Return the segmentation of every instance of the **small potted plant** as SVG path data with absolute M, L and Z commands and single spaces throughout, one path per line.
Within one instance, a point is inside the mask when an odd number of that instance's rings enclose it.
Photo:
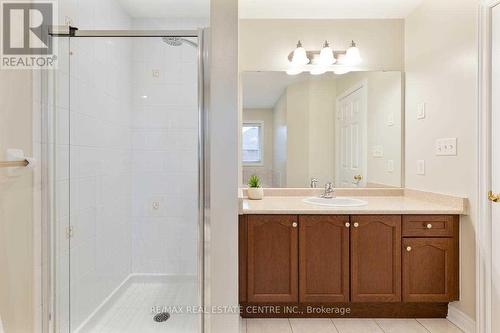
M 260 178 L 256 175 L 252 175 L 248 180 L 248 198 L 252 200 L 259 200 L 263 199 L 264 193 L 263 189 L 261 186 L 261 182 Z

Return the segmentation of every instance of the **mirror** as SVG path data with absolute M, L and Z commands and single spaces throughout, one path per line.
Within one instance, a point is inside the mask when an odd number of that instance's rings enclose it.
M 322 187 L 330 181 L 337 187 L 402 187 L 402 128 L 403 92 L 401 71 L 368 71 L 364 72 L 352 72 L 340 75 L 329 73 L 319 76 L 314 76 L 307 73 L 291 76 L 283 72 L 242 72 L 242 148 L 241 155 L 243 183 L 253 174 L 261 177 L 263 187 L 277 187 L 302 188 L 314 186 Z

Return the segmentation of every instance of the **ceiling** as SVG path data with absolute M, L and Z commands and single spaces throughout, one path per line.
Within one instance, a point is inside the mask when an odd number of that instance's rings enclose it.
M 123 8 L 131 17 L 138 18 L 204 18 L 209 17 L 210 7 L 210 0 L 117 0 Z
M 254 19 L 258 18 L 303 19 L 338 19 L 361 18 L 404 18 L 424 0 L 239 0 L 240 18 Z
M 243 108 L 249 109 L 251 108 L 260 109 L 273 108 L 276 103 L 285 90 L 285 88 L 291 84 L 314 79 L 325 79 L 325 77 L 334 77 L 336 76 L 332 73 L 325 74 L 317 78 L 311 77 L 310 73 L 304 73 L 299 75 L 293 76 L 288 75 L 284 72 L 244 72 L 242 75 L 242 102 Z
M 424 0 L 239 0 L 240 18 L 250 18 L 307 19 L 337 19 L 360 18 L 404 18 Z M 132 18 L 205 18 L 209 16 L 210 8 L 210 0 L 117 0 Z

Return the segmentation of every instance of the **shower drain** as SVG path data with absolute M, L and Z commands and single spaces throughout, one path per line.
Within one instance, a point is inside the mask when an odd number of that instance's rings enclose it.
M 163 312 L 156 314 L 153 318 L 153 320 L 156 322 L 163 322 L 167 321 L 170 317 L 170 314 L 167 312 Z

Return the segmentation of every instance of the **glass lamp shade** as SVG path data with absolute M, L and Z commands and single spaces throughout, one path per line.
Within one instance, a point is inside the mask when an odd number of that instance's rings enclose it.
M 324 67 L 322 66 L 318 66 L 316 67 L 312 69 L 311 68 L 310 74 L 313 75 L 321 75 L 325 73 L 326 73 L 327 69 Z
M 296 67 L 292 67 L 290 68 L 285 72 L 289 75 L 297 75 L 303 72 L 304 71 L 300 68 Z
M 299 41 L 297 45 L 297 47 L 293 52 L 292 60 L 291 63 L 296 66 L 304 65 L 308 64 L 311 60 L 307 57 L 307 53 L 306 51 L 302 46 L 301 42 Z
M 322 66 L 328 66 L 333 64 L 337 61 L 336 60 L 334 56 L 332 48 L 329 46 L 328 42 L 325 42 L 324 46 L 321 51 L 320 53 L 319 62 Z
M 353 40 L 351 45 L 346 52 L 346 54 L 344 60 L 347 64 L 352 65 L 356 65 L 360 63 L 362 61 L 359 50 Z

